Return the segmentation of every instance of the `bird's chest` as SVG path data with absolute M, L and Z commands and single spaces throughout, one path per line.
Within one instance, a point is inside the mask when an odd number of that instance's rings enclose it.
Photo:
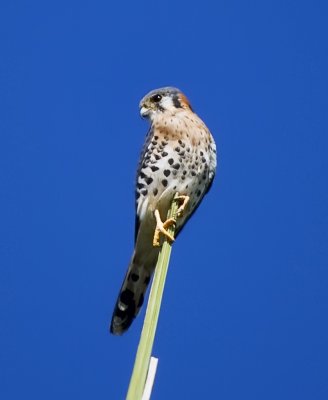
M 190 197 L 191 201 L 191 205 L 196 204 L 201 198 L 205 191 L 209 181 L 210 151 L 210 135 L 204 126 L 197 124 L 191 120 L 173 120 L 173 124 L 159 127 L 155 125 L 146 143 L 142 159 L 139 166 L 136 189 L 137 209 L 145 208 L 153 209 L 160 204 L 168 205 L 176 192 Z
M 137 187 L 141 195 L 150 195 L 154 197 L 161 196 L 162 193 L 169 190 L 182 192 L 189 195 L 197 188 L 205 185 L 208 175 L 208 162 L 209 158 L 206 148 L 200 144 L 195 145 L 187 139 L 180 139 L 171 141 L 163 139 L 156 139 L 156 135 L 148 146 L 145 153 L 138 177 Z

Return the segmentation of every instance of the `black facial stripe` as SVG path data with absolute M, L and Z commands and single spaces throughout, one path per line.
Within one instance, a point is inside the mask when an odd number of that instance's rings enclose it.
M 177 94 L 174 94 L 172 97 L 172 99 L 173 103 L 176 108 L 182 108 L 182 106 L 180 102 L 179 98 Z

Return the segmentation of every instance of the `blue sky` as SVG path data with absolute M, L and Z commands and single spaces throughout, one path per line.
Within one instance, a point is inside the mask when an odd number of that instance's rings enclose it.
M 217 176 L 211 191 L 174 246 L 154 350 L 160 361 L 152 399 L 305 399 L 328 399 L 328 251 L 327 70 L 327 4 L 323 1 L 233 1 L 207 2 L 185 1 L 92 2 L 63 1 L 2 2 L 0 8 L 0 275 L 0 399 L 123 399 L 126 393 L 145 310 L 124 337 L 109 336 L 108 327 L 115 300 L 133 248 L 134 222 L 134 178 L 138 158 L 148 125 L 138 116 L 138 101 L 151 89 L 172 84 L 184 91 L 215 137 L 220 155 Z

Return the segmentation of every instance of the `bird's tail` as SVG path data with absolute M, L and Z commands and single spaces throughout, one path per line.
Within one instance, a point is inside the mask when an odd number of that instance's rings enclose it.
M 144 296 L 151 278 L 152 272 L 152 268 L 144 268 L 146 267 L 137 265 L 133 258 L 126 274 L 114 309 L 110 328 L 110 332 L 116 335 L 120 335 L 127 330 L 137 315 L 144 301 Z

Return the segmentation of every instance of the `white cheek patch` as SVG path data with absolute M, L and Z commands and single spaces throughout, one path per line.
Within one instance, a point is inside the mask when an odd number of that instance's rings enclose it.
M 174 105 L 171 97 L 167 96 L 166 96 L 161 100 L 160 105 L 162 107 L 166 110 L 169 110 L 174 108 Z

